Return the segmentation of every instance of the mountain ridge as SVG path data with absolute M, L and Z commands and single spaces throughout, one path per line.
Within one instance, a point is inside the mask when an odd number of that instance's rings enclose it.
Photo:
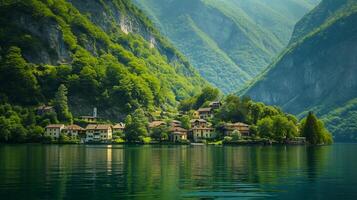
M 284 110 L 296 114 L 303 115 L 308 110 L 313 110 L 323 117 L 330 130 L 334 131 L 336 137 L 344 141 L 346 136 L 355 138 L 355 133 L 356 129 L 350 119 L 355 118 L 353 102 L 353 100 L 357 95 L 357 86 L 354 76 L 356 74 L 354 54 L 357 51 L 356 46 L 357 38 L 356 36 L 357 2 L 348 0 L 339 2 L 339 6 L 333 1 L 325 0 L 316 8 L 298 23 L 296 26 L 298 30 L 304 30 L 305 35 L 301 36 L 299 31 L 295 31 L 295 36 L 292 37 L 291 43 L 287 49 L 272 63 L 262 75 L 240 92 L 240 94 L 248 95 L 257 100 L 276 105 L 282 106 Z M 349 119 L 345 119 L 337 114 L 343 112 L 334 112 L 334 110 L 339 110 L 339 107 L 353 109 L 345 112 L 350 112 Z M 320 15 L 325 19 L 317 20 L 315 26 L 311 26 L 311 16 L 315 16 L 320 13 L 330 13 L 330 15 Z M 343 122 L 347 132 L 337 131 L 337 127 L 342 127 L 335 122 L 338 121 Z M 335 9 L 332 15 L 330 11 Z
M 249 1 L 245 1 L 237 0 L 233 1 L 225 0 L 220 1 L 206 0 L 185 1 L 151 0 L 135 0 L 134 2 L 157 24 L 161 32 L 170 39 L 173 44 L 178 47 L 205 79 L 220 89 L 225 93 L 229 93 L 244 85 L 263 70 L 285 46 L 289 41 L 291 32 L 296 21 L 315 5 L 319 1 L 307 1 L 291 0 L 287 1 L 277 0 L 268 3 L 257 0 Z M 287 17 L 283 18 L 281 13 L 285 13 Z M 191 26 L 193 20 L 195 27 Z M 203 37 L 200 33 L 206 33 Z

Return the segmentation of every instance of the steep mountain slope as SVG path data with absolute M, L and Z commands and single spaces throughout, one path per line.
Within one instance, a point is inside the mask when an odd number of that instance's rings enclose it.
M 12 103 L 17 104 L 31 106 L 41 103 L 49 103 L 53 98 L 55 92 L 60 84 L 65 84 L 69 89 L 70 105 L 76 116 L 90 113 L 91 108 L 98 106 L 102 117 L 114 119 L 141 106 L 147 109 L 159 108 L 167 109 L 175 105 L 179 99 L 185 98 L 198 92 L 203 84 L 207 84 L 190 65 L 184 57 L 175 49 L 155 30 L 150 22 L 130 1 L 124 0 L 58 0 L 54 1 L 40 0 L 27 0 L 21 1 L 7 0 L 0 3 L 0 52 L 1 58 L 0 73 L 0 95 Z M 23 91 L 20 79 L 30 77 L 31 96 L 18 91 Z
M 199 71 L 202 76 L 226 93 L 231 92 L 241 86 L 261 72 L 286 45 L 290 38 L 295 23 L 305 14 L 317 4 L 316 0 L 307 1 L 299 0 L 275 0 L 271 1 L 251 0 L 217 0 L 135 0 L 136 4 L 141 8 L 150 16 L 160 29 L 162 33 L 168 37 L 186 56 Z
M 267 70 L 259 79 L 250 85 L 243 93 L 250 96 L 254 99 L 271 104 L 282 106 L 286 111 L 299 114 L 309 110 L 315 110 L 319 115 L 323 117 L 328 124 L 330 130 L 334 132 L 337 139 L 349 139 L 353 138 L 357 139 L 357 129 L 355 120 L 357 115 L 355 99 L 357 96 L 357 61 L 356 57 L 357 49 L 357 1 L 353 0 L 344 0 L 340 1 L 328 0 L 324 0 L 320 5 L 298 23 L 290 45 L 285 51 Z

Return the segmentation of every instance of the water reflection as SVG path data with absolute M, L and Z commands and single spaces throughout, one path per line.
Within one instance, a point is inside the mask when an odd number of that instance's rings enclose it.
M 311 192 L 310 196 L 322 197 L 312 190 L 313 187 L 328 188 L 332 185 L 338 186 L 345 182 L 356 186 L 356 172 L 348 175 L 355 177 L 355 179 L 350 178 L 336 179 L 345 175 L 340 165 L 336 166 L 336 153 L 343 153 L 340 148 L 332 147 L 279 146 L 269 147 L 256 146 L 250 147 L 164 146 L 129 146 L 113 145 L 103 146 L 89 145 L 85 146 L 25 145 L 18 145 L 14 146 L 0 146 L 0 195 L 13 199 L 72 199 L 76 198 L 83 199 L 183 199 L 247 198 L 266 198 L 299 199 L 304 191 Z M 350 165 L 356 166 L 357 160 L 354 158 Z M 353 150 L 357 150 L 357 146 L 352 146 Z M 353 167 L 348 167 L 352 171 Z

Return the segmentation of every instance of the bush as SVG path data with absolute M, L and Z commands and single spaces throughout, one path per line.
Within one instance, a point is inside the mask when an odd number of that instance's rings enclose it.
M 139 141 L 142 143 L 147 144 L 151 143 L 152 139 L 149 137 L 139 136 Z

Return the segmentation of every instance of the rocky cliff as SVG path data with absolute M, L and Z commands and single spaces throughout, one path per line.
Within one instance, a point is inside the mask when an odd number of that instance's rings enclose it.
M 330 129 L 340 139 L 357 132 L 356 123 L 350 120 L 355 119 L 356 113 L 353 99 L 357 98 L 357 61 L 356 57 L 357 49 L 357 2 L 353 0 L 341 1 L 337 1 L 325 0 L 316 8 L 298 23 L 294 32 L 290 45 L 278 59 L 267 69 L 265 73 L 261 76 L 246 89 L 242 93 L 250 96 L 254 99 L 270 104 L 282 106 L 284 110 L 296 114 L 302 115 L 309 110 L 313 110 L 323 117 L 328 124 Z M 339 123 L 343 123 L 344 128 L 335 128 Z

